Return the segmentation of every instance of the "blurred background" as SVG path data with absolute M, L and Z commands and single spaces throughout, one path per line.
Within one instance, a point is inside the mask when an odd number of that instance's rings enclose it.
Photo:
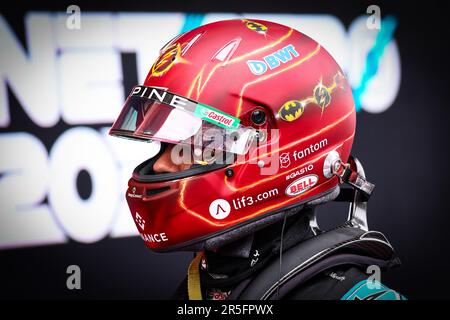
M 142 82 L 162 46 L 176 35 L 206 23 L 223 19 L 240 18 L 266 19 L 288 25 L 308 35 L 323 45 L 343 68 L 353 88 L 357 111 L 357 130 L 353 152 L 364 164 L 367 177 L 378 186 L 369 204 L 369 226 L 386 234 L 403 262 L 403 266 L 383 276 L 382 281 L 411 299 L 448 299 L 450 242 L 447 236 L 450 211 L 448 199 L 448 138 L 449 134 L 448 81 L 448 29 L 440 2 L 360 1 L 134 1 L 87 1 L 66 2 L 14 1 L 14 7 L 1 8 L 0 19 L 0 298 L 83 298 L 168 299 L 185 276 L 192 253 L 153 254 L 138 236 L 124 197 L 127 182 L 135 166 L 154 152 L 145 144 L 111 138 L 106 133 L 118 114 L 126 96 L 134 85 Z M 347 207 L 331 204 L 319 209 L 319 224 L 325 229 L 345 221 Z M 72 264 L 81 268 L 81 290 L 68 290 L 66 269 Z

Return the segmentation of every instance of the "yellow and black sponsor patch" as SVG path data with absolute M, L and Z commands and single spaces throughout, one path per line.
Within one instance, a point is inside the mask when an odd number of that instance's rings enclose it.
M 304 99 L 300 100 L 291 100 L 284 103 L 281 107 L 278 112 L 280 118 L 286 121 L 291 122 L 299 118 L 303 113 L 306 106 L 311 103 L 316 105 L 321 108 L 322 112 L 329 106 L 332 100 L 332 93 L 337 89 L 345 90 L 345 78 L 340 71 L 334 75 L 333 81 L 329 86 L 325 86 L 322 82 L 322 80 L 314 87 L 313 91 L 313 95 Z
M 304 110 L 304 106 L 301 101 L 297 100 L 292 100 L 285 102 L 279 110 L 278 113 L 281 119 L 282 119 L 289 122 L 293 121 L 297 119 L 302 115 Z
M 260 23 L 253 21 L 248 20 L 244 20 L 246 27 L 253 31 L 255 31 L 259 33 L 264 33 L 268 30 L 267 26 L 264 25 Z

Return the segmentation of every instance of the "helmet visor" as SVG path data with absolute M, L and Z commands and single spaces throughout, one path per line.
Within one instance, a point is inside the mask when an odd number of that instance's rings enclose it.
M 135 86 L 127 99 L 119 116 L 110 130 L 111 135 L 145 141 L 157 140 L 174 144 L 182 144 L 205 148 L 215 149 L 241 155 L 247 152 L 256 134 L 254 128 L 242 126 L 237 118 L 211 107 L 177 95 L 163 89 L 155 87 Z

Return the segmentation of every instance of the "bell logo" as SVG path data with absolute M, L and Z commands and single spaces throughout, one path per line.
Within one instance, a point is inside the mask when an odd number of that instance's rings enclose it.
M 228 201 L 227 201 L 223 199 L 217 199 L 212 202 L 209 207 L 209 211 L 211 216 L 216 219 L 219 220 L 225 219 L 229 215 L 231 211 L 231 207 Z
M 290 184 L 286 189 L 285 193 L 289 196 L 296 196 L 301 194 L 309 190 L 310 189 L 317 183 L 318 179 L 317 175 L 309 175 L 298 179 Z

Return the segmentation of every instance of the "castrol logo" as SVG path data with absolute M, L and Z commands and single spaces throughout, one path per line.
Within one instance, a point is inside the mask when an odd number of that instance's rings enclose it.
M 213 111 L 211 111 L 205 108 L 203 108 L 202 111 L 201 110 L 203 116 L 220 123 L 226 126 L 232 126 L 234 119 L 226 116 L 222 114 L 219 114 Z

